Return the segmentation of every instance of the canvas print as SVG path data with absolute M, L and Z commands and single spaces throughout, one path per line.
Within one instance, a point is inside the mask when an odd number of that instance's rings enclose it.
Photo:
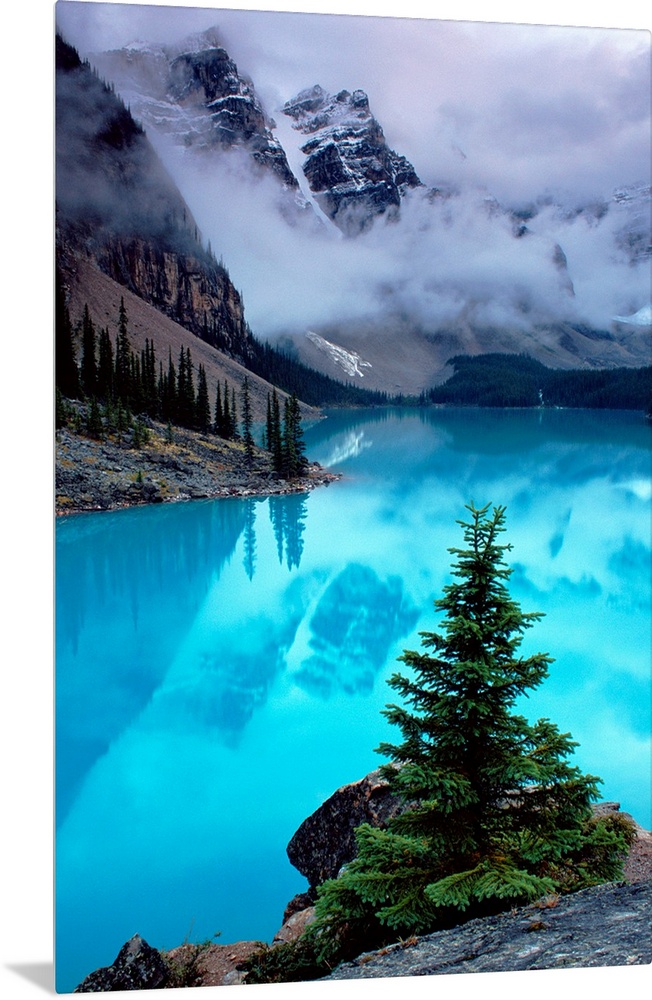
M 56 6 L 56 385 L 56 991 L 62 993 L 326 982 L 651 963 L 651 341 L 650 36 L 647 31 L 59 0 Z

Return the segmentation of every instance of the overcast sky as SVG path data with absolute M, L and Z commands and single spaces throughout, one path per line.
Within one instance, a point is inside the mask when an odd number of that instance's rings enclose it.
M 56 18 L 67 39 L 85 54 L 138 40 L 169 42 L 216 24 L 221 29 L 230 53 L 241 71 L 250 75 L 270 112 L 302 88 L 318 83 L 331 91 L 362 88 L 369 94 L 371 109 L 383 127 L 389 145 L 409 158 L 425 183 L 453 180 L 485 185 L 500 198 L 527 198 L 546 190 L 565 191 L 577 198 L 606 194 L 618 185 L 650 177 L 650 36 L 647 30 L 467 22 L 411 18 L 327 15 L 142 4 L 59 2 Z

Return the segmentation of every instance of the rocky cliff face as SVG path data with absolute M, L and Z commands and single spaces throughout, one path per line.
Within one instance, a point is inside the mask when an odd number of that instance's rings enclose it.
M 272 131 L 275 123 L 265 112 L 251 80 L 239 73 L 237 66 L 222 45 L 217 31 L 213 29 L 188 39 L 175 48 L 132 44 L 122 49 L 93 55 L 93 64 L 113 80 L 135 115 L 147 129 L 166 134 L 177 145 L 200 152 L 238 147 L 244 149 L 261 169 L 270 171 L 288 190 L 298 189 L 298 183 L 288 164 L 285 152 Z
M 381 127 L 370 111 L 368 97 L 363 90 L 343 91 L 331 96 L 319 84 L 299 94 L 283 106 L 283 113 L 292 119 L 294 128 L 308 137 L 300 148 L 306 157 L 303 169 L 311 189 L 323 211 L 348 235 L 354 235 L 368 228 L 376 216 L 396 214 L 406 190 L 422 185 L 413 167 L 406 159 L 388 147 Z
M 366 388 L 413 395 L 447 378 L 449 359 L 457 354 L 526 353 L 555 369 L 649 365 L 650 288 L 640 280 L 651 259 L 649 184 L 625 186 L 606 199 L 580 205 L 556 203 L 549 194 L 523 204 L 503 204 L 483 190 L 458 189 L 453 183 L 426 189 L 409 161 L 391 149 L 362 89 L 331 94 L 318 85 L 303 90 L 271 118 L 252 84 L 230 57 L 216 29 L 171 47 L 136 43 L 91 59 L 132 110 L 81 143 L 70 143 L 64 129 L 58 153 L 66 178 L 60 189 L 60 218 L 81 216 L 88 229 L 74 245 L 95 254 L 110 215 L 111 245 L 102 244 L 102 268 L 210 342 L 246 358 L 247 332 L 238 295 L 228 283 L 228 274 L 198 248 L 194 222 L 183 205 L 138 157 L 147 143 L 141 122 L 219 247 L 226 225 L 238 252 L 238 280 L 257 295 L 264 257 L 269 258 L 269 295 L 278 296 L 272 321 L 264 309 L 255 332 L 282 333 L 300 361 L 331 377 L 361 379 Z M 596 258 L 610 257 L 623 271 L 624 302 L 598 326 L 592 274 L 584 266 L 594 236 Z M 296 316 L 304 276 L 309 286 L 323 258 L 323 280 L 349 289 L 329 315 Z M 379 270 L 368 269 L 368 253 L 342 277 L 338 246 L 350 253 L 350 240 L 340 241 L 341 232 L 378 252 Z M 98 148 L 119 145 L 130 155 L 108 162 Z M 137 262 L 142 246 L 138 239 L 157 250 L 149 261 Z M 239 211 L 220 213 L 217 202 L 230 203 L 231 196 Z M 179 255 L 159 268 L 160 252 Z M 208 184 L 201 199 L 194 177 Z M 145 187 L 134 178 L 147 173 L 152 179 Z M 102 104 L 117 97 L 107 88 Z M 369 299 L 367 315 L 359 306 Z
M 70 46 L 58 38 L 56 89 L 57 142 L 56 155 L 57 262 L 64 275 L 74 273 L 79 256 L 95 261 L 103 272 L 207 342 L 246 358 L 249 335 L 240 298 L 226 270 L 202 244 L 195 221 L 150 144 L 144 132 L 110 87 L 106 87 Z
M 237 356 L 246 357 L 248 334 L 241 298 L 222 267 L 205 255 L 172 252 L 137 238 L 130 239 L 108 238 L 98 253 L 98 262 L 104 272 L 176 322 L 210 344 Z

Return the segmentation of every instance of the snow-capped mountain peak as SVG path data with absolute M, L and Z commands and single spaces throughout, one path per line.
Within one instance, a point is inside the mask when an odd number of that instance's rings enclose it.
M 371 113 L 367 94 L 362 90 L 342 90 L 333 96 L 317 84 L 299 93 L 282 107 L 282 113 L 293 120 L 293 127 L 307 138 L 300 147 L 304 155 L 303 172 L 320 207 L 347 235 L 354 235 L 368 228 L 379 215 L 396 216 L 403 196 L 408 189 L 420 186 L 421 182 L 411 164 L 388 147 L 381 126 Z

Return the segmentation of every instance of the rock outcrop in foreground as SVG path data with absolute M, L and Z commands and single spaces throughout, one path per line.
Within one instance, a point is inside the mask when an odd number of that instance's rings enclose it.
M 468 973 L 642 965 L 652 963 L 652 881 L 629 884 L 622 882 L 598 886 L 564 897 L 551 897 L 497 916 L 473 920 L 459 926 L 402 942 L 341 965 L 327 979 L 383 978 Z M 257 942 L 239 942 L 230 946 L 185 946 L 168 955 L 168 962 L 137 935 L 122 948 L 113 965 L 93 972 L 73 991 L 77 993 L 178 987 L 184 948 L 191 951 L 186 960 L 194 978 L 182 985 L 204 986 L 237 984 L 243 980 L 238 966 L 260 946 Z
M 652 963 L 652 834 L 635 823 L 636 836 L 624 865 L 624 881 L 602 885 L 564 896 L 554 895 L 496 916 L 471 920 L 456 927 L 413 938 L 342 964 L 326 979 L 383 978 L 445 974 L 642 965 Z M 290 859 L 311 883 L 308 891 L 292 899 L 285 910 L 283 925 L 274 937 L 274 945 L 297 939 L 313 919 L 316 887 L 354 857 L 353 828 L 363 822 L 384 826 L 399 809 L 399 801 L 390 793 L 386 782 L 376 770 L 361 780 L 341 787 L 301 825 L 287 847 Z M 122 948 L 113 965 L 92 973 L 73 992 L 90 992 L 239 984 L 244 980 L 243 962 L 261 947 L 261 942 L 243 941 L 228 945 L 185 945 L 165 954 L 158 953 L 137 935 Z M 605 801 L 593 807 L 597 813 L 619 812 L 619 803 Z
M 169 970 L 160 953 L 138 935 L 134 935 L 122 948 L 111 966 L 99 969 L 89 975 L 80 985 L 75 988 L 74 993 L 142 990 L 162 988 L 168 985 Z
M 363 823 L 383 827 L 404 809 L 402 801 L 390 792 L 388 784 L 381 776 L 380 770 L 375 770 L 360 780 L 341 787 L 302 823 L 288 844 L 287 853 L 291 864 L 309 880 L 311 891 L 328 879 L 336 877 L 343 865 L 352 860 L 356 851 L 355 829 Z
M 353 962 L 342 964 L 327 978 L 331 980 L 426 975 L 639 965 L 652 963 L 652 881 L 637 884 L 609 883 L 562 897 L 545 898 L 535 904 L 492 917 L 472 920 L 458 927 L 437 932 L 361 956 Z

